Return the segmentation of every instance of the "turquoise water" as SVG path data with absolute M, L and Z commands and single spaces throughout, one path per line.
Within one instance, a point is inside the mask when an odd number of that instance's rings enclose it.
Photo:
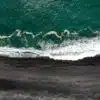
M 83 40 L 84 41 L 90 42 L 88 40 L 92 41 L 92 39 L 97 38 L 99 37 L 100 23 L 100 1 L 98 0 L 71 0 L 22 0 L 0 0 L 0 45 L 1 47 L 20 48 L 35 48 L 33 49 L 43 50 L 49 48 L 49 49 L 59 47 L 66 47 L 71 45 L 74 46 L 73 41 L 76 42 L 82 40 L 82 41 L 76 44 L 80 44 Z M 94 45 L 93 43 L 92 46 Z M 98 47 L 93 47 L 96 48 Z

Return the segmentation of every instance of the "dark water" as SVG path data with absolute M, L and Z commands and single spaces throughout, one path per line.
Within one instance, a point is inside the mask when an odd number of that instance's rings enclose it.
M 100 2 L 97 0 L 96 1 L 92 0 L 93 1 L 85 0 L 45 0 L 47 1 L 39 0 L 18 0 L 1 0 L 0 3 L 0 30 L 1 34 L 6 34 L 6 35 L 10 34 L 17 29 L 20 29 L 33 32 L 35 34 L 37 34 L 37 32 L 47 32 L 53 30 L 58 31 L 58 32 L 62 31 L 66 28 L 72 30 L 82 30 L 85 28 L 90 27 L 94 29 L 99 29 L 100 23 L 100 19 L 99 21 L 100 15 Z

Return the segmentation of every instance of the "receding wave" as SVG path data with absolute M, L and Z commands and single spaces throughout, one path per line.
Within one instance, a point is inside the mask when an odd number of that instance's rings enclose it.
M 99 31 L 95 31 L 91 33 L 91 36 L 81 36 L 81 34 L 77 32 L 71 32 L 68 30 L 64 30 L 64 32 L 59 33 L 55 31 L 51 31 L 46 33 L 43 33 L 41 32 L 35 35 L 32 32 L 22 31 L 18 29 L 10 35 L 8 36 L 0 36 L 0 54 L 1 56 L 16 57 L 33 57 L 31 58 L 40 57 L 48 57 L 55 60 L 77 60 L 82 59 L 88 57 L 93 57 L 100 54 L 100 40 Z

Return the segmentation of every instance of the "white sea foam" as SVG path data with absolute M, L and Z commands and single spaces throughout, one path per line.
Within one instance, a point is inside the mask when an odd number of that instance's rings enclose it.
M 82 59 L 86 57 L 93 57 L 100 54 L 100 36 L 92 38 L 85 38 L 77 40 L 69 40 L 65 41 L 58 47 L 56 46 L 55 48 L 55 46 L 51 48 L 51 44 L 49 48 L 49 44 L 47 44 L 43 50 L 39 50 L 32 48 L 19 48 L 21 49 L 16 48 L 4 47 L 0 47 L 0 55 L 4 56 L 13 57 L 47 57 L 57 60 L 77 60 Z
M 1 56 L 14 57 L 12 58 L 20 57 L 18 58 L 22 57 L 20 58 L 25 57 L 36 57 L 41 55 L 42 57 L 42 52 L 38 50 L 31 48 L 26 49 L 24 48 L 19 48 L 21 49 L 16 48 L 4 47 L 0 47 L 0 54 Z
M 49 57 L 54 59 L 57 60 L 77 60 L 82 59 L 86 57 L 93 57 L 100 54 L 100 37 L 97 37 L 93 38 L 89 38 L 85 39 L 87 38 L 81 39 L 77 41 L 74 40 L 69 42 L 67 46 L 67 42 L 65 46 L 65 43 L 63 48 L 63 46 L 61 47 L 56 48 L 56 49 L 49 50 L 45 51 L 49 54 Z

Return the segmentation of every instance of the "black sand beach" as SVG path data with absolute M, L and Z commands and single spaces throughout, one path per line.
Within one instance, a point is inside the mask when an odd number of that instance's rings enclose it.
M 93 58 L 88 58 L 78 61 L 73 61 L 75 62 L 69 61 L 57 61 L 51 60 L 48 58 L 14 58 L 0 57 L 0 100 L 99 100 L 100 98 L 100 57 L 98 56 Z

